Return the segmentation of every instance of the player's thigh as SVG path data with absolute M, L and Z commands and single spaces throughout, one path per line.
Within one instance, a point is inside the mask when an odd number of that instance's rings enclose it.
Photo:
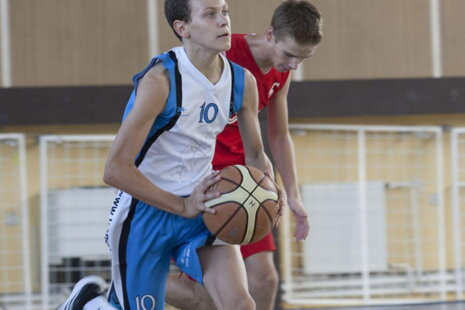
M 263 251 L 258 253 L 257 253 L 248 257 L 244 260 L 245 264 L 246 270 L 248 277 L 252 276 L 261 277 L 265 277 L 269 275 L 273 276 L 277 274 L 276 269 L 274 262 L 273 252 L 269 251 Z
M 229 245 L 225 246 L 210 246 L 199 248 L 199 255 L 204 273 L 203 282 L 214 301 L 221 300 L 222 302 L 229 303 L 233 302 L 242 296 L 244 298 L 250 297 L 248 293 L 247 280 L 245 268 L 238 246 Z

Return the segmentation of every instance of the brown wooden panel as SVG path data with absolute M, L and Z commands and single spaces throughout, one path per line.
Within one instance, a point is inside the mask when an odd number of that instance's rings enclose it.
M 132 86 L 81 86 L 77 87 L 52 87 L 12 88 L 0 88 L 0 126 L 17 125 L 25 124 L 29 125 L 52 124 L 86 124 L 99 123 L 99 124 L 120 122 L 126 104 L 132 91 Z
M 309 79 L 389 78 L 402 77 L 431 77 L 431 58 L 429 16 L 429 2 L 424 0 L 313 0 L 314 4 L 320 9 L 324 20 L 324 38 L 319 48 L 313 58 L 304 64 L 304 78 Z
M 306 115 L 310 117 L 377 115 L 402 115 L 425 114 L 465 113 L 465 92 L 463 88 L 465 78 L 443 78 L 439 79 L 429 78 L 423 79 L 398 79 L 370 80 L 318 81 L 292 82 L 289 94 L 289 118 L 298 118 Z
M 446 76 L 465 76 L 465 20 L 464 16 L 465 8 L 465 1 L 461 0 L 448 0 L 446 1 L 441 1 L 441 7 L 442 43 L 443 75 Z
M 426 114 L 465 113 L 465 91 L 463 87 L 465 83 L 465 78 L 443 78 L 439 79 L 430 78 L 424 79 L 349 80 L 339 81 L 309 81 L 292 83 L 289 96 L 289 117 L 293 119 L 308 117 L 350 117 L 365 115 L 403 115 Z M 124 108 L 132 90 L 132 86 L 111 86 L 7 88 L 0 88 L 0 127 L 18 125 L 81 124 L 96 124 L 120 122 Z M 259 113 L 261 119 L 266 118 L 266 113 Z
M 147 61 L 148 55 L 146 2 L 127 0 L 114 1 L 110 0 L 88 0 L 72 1 L 50 0 L 10 1 L 13 80 L 14 86 L 58 85 L 86 85 L 127 84 L 137 68 Z

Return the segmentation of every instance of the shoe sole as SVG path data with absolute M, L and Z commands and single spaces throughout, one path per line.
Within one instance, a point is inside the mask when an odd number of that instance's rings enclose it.
M 74 309 L 64 307 L 73 301 L 81 290 L 87 285 L 91 284 L 95 284 L 98 285 L 99 289 L 99 293 L 103 293 L 104 289 L 105 289 L 106 285 L 105 281 L 100 277 L 98 276 L 87 276 L 82 279 L 76 284 L 67 300 L 56 310 L 74 310 Z

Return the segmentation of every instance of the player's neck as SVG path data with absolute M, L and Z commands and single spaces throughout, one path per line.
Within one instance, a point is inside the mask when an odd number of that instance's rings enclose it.
M 269 51 L 270 51 L 269 44 L 264 34 L 250 34 L 245 37 L 251 51 L 253 57 L 256 63 L 263 74 L 266 74 L 272 67 L 272 63 Z
M 218 53 L 214 52 L 209 53 L 204 50 L 187 46 L 184 46 L 187 56 L 192 64 L 212 83 L 214 84 L 219 81 L 223 70 L 224 65 L 222 60 Z

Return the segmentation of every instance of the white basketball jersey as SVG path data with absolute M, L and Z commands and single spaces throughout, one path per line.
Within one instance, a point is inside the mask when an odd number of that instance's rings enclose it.
M 136 162 L 141 172 L 159 187 L 176 195 L 181 196 L 189 195 L 200 181 L 210 174 L 212 170 L 211 163 L 217 136 L 226 125 L 231 112 L 237 111 L 242 105 L 242 100 L 244 84 L 244 74 L 243 69 L 229 62 L 223 55 L 218 56 L 223 60 L 223 71 L 218 82 L 213 84 L 190 62 L 183 47 L 177 47 L 166 53 L 154 58 L 149 66 L 143 71 L 134 77 L 135 89 L 124 115 L 129 113 L 137 93 L 138 82 L 149 69 L 161 61 L 170 74 L 170 91 L 165 109 L 156 119 Z

